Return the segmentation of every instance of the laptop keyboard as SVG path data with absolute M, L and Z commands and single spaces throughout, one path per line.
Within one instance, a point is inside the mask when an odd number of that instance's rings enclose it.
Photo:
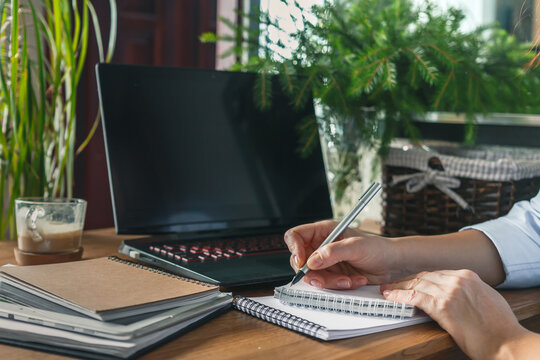
M 221 239 L 206 241 L 201 241 L 188 243 L 184 242 L 169 242 L 162 244 L 149 246 L 149 250 L 156 255 L 166 259 L 184 263 L 225 260 L 235 258 L 249 256 L 269 254 L 289 252 L 282 235 L 267 235 L 260 236 L 226 239 Z

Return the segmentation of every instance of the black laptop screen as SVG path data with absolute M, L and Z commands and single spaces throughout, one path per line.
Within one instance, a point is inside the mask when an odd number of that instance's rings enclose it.
M 254 105 L 254 74 L 204 70 L 100 64 L 98 68 L 98 83 L 103 114 L 105 138 L 116 228 L 121 233 L 191 232 L 213 230 L 287 226 L 332 217 L 323 161 L 319 147 L 307 159 L 299 154 L 298 129 L 299 121 L 313 114 L 313 105 L 309 104 L 301 111 L 294 110 L 289 98 L 274 91 L 272 108 L 262 112 Z M 277 90 L 277 81 L 273 85 Z

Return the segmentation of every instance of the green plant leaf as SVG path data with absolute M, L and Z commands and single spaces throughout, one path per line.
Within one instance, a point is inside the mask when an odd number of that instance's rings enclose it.
M 218 39 L 217 35 L 215 33 L 209 32 L 205 32 L 204 34 L 203 32 L 199 38 L 201 42 L 206 43 L 216 43 Z

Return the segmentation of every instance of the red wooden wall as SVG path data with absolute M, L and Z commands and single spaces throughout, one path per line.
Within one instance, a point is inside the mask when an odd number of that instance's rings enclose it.
M 113 63 L 188 67 L 215 68 L 215 45 L 199 43 L 199 35 L 203 32 L 216 30 L 217 0 L 117 0 L 118 8 L 118 39 Z M 76 160 L 75 196 L 86 199 L 88 203 L 86 229 L 114 226 L 101 125 L 87 148 Z M 98 55 L 95 43 L 91 41 L 85 72 L 79 88 L 78 120 L 77 139 L 81 142 L 92 126 L 98 106 L 98 100 L 94 66 L 98 61 Z M 108 29 L 110 22 L 108 0 L 92 1 L 100 18 L 103 37 L 108 38 Z

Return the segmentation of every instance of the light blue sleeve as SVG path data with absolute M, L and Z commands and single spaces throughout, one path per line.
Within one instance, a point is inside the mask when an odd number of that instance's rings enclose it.
M 506 280 L 497 288 L 514 288 L 540 286 L 540 192 L 529 201 L 523 201 L 516 203 L 508 214 L 500 218 L 464 228 L 460 230 L 473 229 L 481 231 L 490 238 L 497 249 L 502 261 L 506 275 Z

